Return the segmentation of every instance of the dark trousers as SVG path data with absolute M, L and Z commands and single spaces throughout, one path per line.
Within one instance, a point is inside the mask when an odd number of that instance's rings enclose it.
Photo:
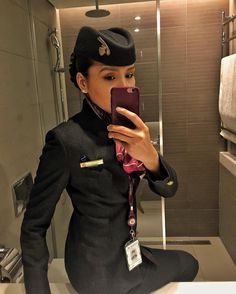
M 147 294 L 160 288 L 170 282 L 182 282 L 193 281 L 197 273 L 199 268 L 198 261 L 190 254 L 184 251 L 178 250 L 171 250 L 151 249 L 153 255 L 154 255 L 158 265 L 152 267 L 144 273 L 143 280 L 142 284 L 128 293 L 129 294 Z

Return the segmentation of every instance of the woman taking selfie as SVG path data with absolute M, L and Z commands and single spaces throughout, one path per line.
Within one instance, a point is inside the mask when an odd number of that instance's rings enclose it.
M 68 192 L 74 209 L 70 221 L 65 250 L 65 267 L 72 286 L 80 294 L 147 294 L 172 281 L 192 281 L 198 272 L 198 262 L 189 254 L 183 251 L 152 249 L 140 246 L 136 237 L 137 214 L 136 210 L 135 193 L 141 177 L 147 180 L 151 190 L 161 196 L 170 197 L 174 195 L 177 189 L 176 173 L 152 145 L 148 128 L 138 115 L 124 108 L 116 108 L 117 114 L 124 116 L 134 124 L 135 128 L 111 124 L 111 88 L 135 87 L 135 49 L 132 37 L 127 30 L 119 28 L 98 31 L 90 27 L 83 27 L 79 32 L 71 59 L 70 70 L 71 80 L 85 95 L 82 111 L 48 132 L 30 197 L 22 224 L 21 241 L 26 293 L 49 294 L 50 290 L 47 275 L 49 255 L 45 237 L 57 203 L 64 189 Z

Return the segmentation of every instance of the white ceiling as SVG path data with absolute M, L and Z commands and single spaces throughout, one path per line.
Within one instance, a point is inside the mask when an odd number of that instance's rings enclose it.
M 95 5 L 96 1 L 94 0 L 48 0 L 52 5 L 59 9 L 66 8 L 78 7 L 91 6 L 97 6 Z M 99 5 L 118 4 L 124 3 L 141 2 L 145 2 L 150 1 L 152 0 L 99 0 Z

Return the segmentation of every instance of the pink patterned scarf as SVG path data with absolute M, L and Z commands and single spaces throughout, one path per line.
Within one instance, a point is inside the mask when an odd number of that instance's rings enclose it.
M 145 168 L 143 163 L 131 157 L 120 142 L 115 141 L 116 151 L 116 156 L 118 161 L 122 163 L 123 169 L 128 175 L 132 174 L 133 172 L 137 172 L 141 177 L 144 176 L 145 172 Z M 111 115 L 92 102 L 90 98 L 86 96 L 86 98 L 89 104 L 97 116 L 101 119 L 106 122 L 107 125 L 111 123 Z

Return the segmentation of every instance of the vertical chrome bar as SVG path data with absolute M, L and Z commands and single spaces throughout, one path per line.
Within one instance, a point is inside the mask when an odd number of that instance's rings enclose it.
M 224 51 L 225 39 L 224 24 L 225 16 L 225 11 L 222 11 L 221 21 L 222 35 L 221 50 L 221 56 L 223 59 L 224 55 Z
M 162 108 L 162 86 L 161 65 L 161 31 L 160 10 L 160 0 L 156 0 L 156 10 L 157 30 L 157 71 L 158 75 L 157 79 L 158 89 L 158 93 L 159 113 L 159 124 L 160 144 L 160 154 L 163 155 L 163 129 Z M 166 232 L 165 211 L 165 201 L 164 197 L 161 197 L 161 203 L 162 223 L 162 230 L 163 248 L 166 249 Z

